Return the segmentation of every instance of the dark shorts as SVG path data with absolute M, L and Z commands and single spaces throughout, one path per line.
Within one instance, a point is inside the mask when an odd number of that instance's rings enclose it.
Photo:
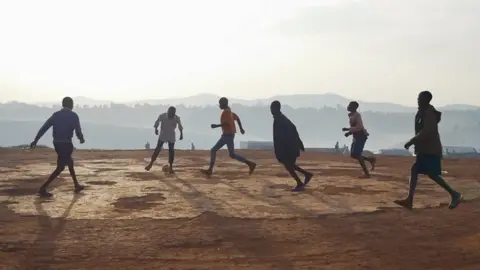
M 441 156 L 431 155 L 426 155 L 418 154 L 420 155 L 416 155 L 416 160 L 414 164 L 413 163 L 413 168 L 418 174 L 431 175 L 437 176 L 442 174 L 442 158 Z
M 72 143 L 54 143 L 54 148 L 57 154 L 57 164 L 65 166 L 69 164 L 69 163 L 72 159 L 72 155 L 73 153 L 74 147 Z
M 361 156 L 365 146 L 367 139 L 367 137 L 365 136 L 354 136 L 353 139 L 351 146 L 350 153 L 351 156 L 354 157 L 359 157 Z

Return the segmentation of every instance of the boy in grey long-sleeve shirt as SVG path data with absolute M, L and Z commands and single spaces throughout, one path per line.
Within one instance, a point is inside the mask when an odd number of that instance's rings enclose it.
M 78 115 L 73 110 L 73 99 L 69 97 L 65 97 L 62 101 L 62 109 L 54 113 L 45 123 L 40 129 L 30 147 L 31 149 L 35 148 L 40 139 L 50 127 L 53 127 L 53 142 L 55 150 L 57 154 L 57 166 L 48 179 L 40 188 L 37 195 L 43 197 L 52 197 L 51 193 L 47 192 L 47 188 L 53 180 L 57 178 L 67 165 L 74 184 L 76 194 L 84 189 L 84 187 L 78 183 L 74 168 L 74 163 L 72 157 L 74 147 L 72 141 L 74 131 L 81 144 L 85 143 Z

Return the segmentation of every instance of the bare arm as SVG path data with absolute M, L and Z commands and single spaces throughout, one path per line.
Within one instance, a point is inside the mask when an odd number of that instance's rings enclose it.
M 178 128 L 180 132 L 180 138 L 183 138 L 183 127 L 180 117 L 177 116 L 177 120 Z
M 240 129 L 240 130 L 244 132 L 243 126 L 241 120 L 237 114 L 233 113 L 234 121 L 236 121 L 237 122 Z

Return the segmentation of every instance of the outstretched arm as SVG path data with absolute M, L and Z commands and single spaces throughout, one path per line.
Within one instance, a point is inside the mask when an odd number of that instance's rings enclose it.
M 228 126 L 230 125 L 229 122 L 228 116 L 229 117 L 225 111 L 223 113 L 222 111 L 221 118 L 221 123 L 219 124 L 213 124 L 212 123 L 211 128 L 216 128 Z
M 162 115 L 164 114 L 160 114 L 154 124 L 155 134 L 159 135 L 158 134 L 158 128 L 159 126 L 162 121 Z
M 47 120 L 44 124 L 40 129 L 37 134 L 34 140 L 35 144 L 36 144 L 40 139 L 53 124 L 53 114 L 51 117 L 47 119 Z

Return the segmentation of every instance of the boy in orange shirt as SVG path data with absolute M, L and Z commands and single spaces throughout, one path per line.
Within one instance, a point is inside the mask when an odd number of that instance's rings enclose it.
M 217 151 L 221 149 L 226 144 L 230 157 L 248 165 L 249 169 L 249 174 L 253 173 L 256 167 L 256 163 L 250 161 L 234 152 L 234 139 L 236 131 L 235 120 L 238 124 L 240 129 L 241 134 L 244 134 L 245 132 L 239 117 L 234 113 L 233 113 L 228 105 L 228 98 L 222 97 L 219 101 L 219 106 L 223 111 L 220 118 L 220 124 L 212 124 L 211 127 L 212 129 L 222 127 L 222 135 L 218 141 L 211 150 L 211 156 L 210 165 L 208 169 L 202 169 L 201 172 L 207 175 L 211 175 L 213 172 L 213 168 L 215 164 L 216 156 Z

